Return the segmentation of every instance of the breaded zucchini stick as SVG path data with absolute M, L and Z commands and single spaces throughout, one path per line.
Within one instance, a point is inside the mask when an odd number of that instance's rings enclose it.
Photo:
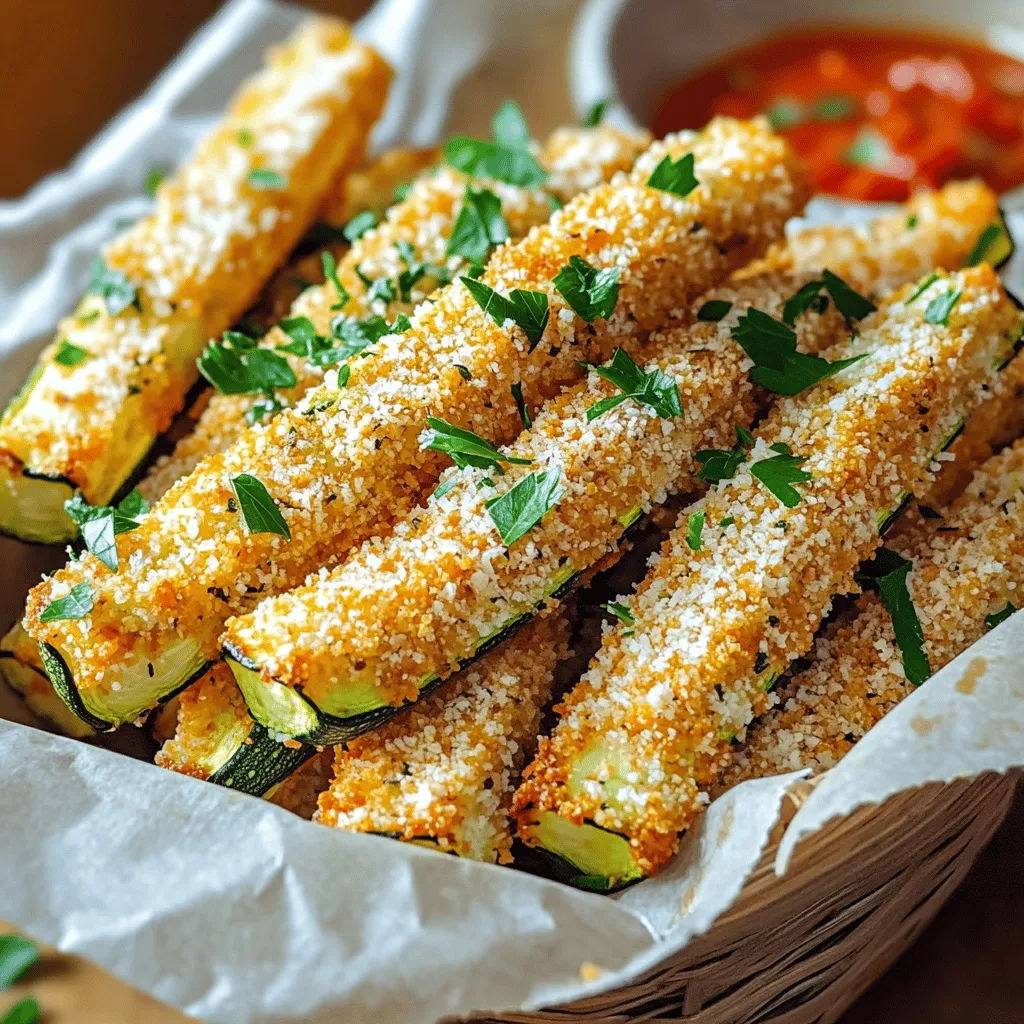
M 327 281 L 300 292 L 290 311 L 289 318 L 307 318 L 319 334 L 329 337 L 339 316 L 350 321 L 376 315 L 393 323 L 399 314 L 407 314 L 439 287 L 438 272 L 451 279 L 467 269 L 466 260 L 445 254 L 469 186 L 497 195 L 510 238 L 518 241 L 535 225 L 545 222 L 551 214 L 550 194 L 542 188 L 523 188 L 488 179 L 474 179 L 444 164 L 415 182 L 404 199 L 391 207 L 384 222 L 357 239 L 338 264 L 337 277 L 350 298 L 341 305 L 335 282 Z M 580 158 L 574 175 L 565 169 L 560 177 L 562 192 L 576 194 L 590 186 L 594 178 L 606 180 L 619 170 L 630 167 L 648 141 L 645 136 L 600 129 L 560 129 L 540 154 L 541 165 L 557 165 L 568 150 Z M 188 474 L 206 455 L 226 450 L 248 427 L 246 416 L 261 396 L 214 393 L 194 432 L 180 442 L 167 462 L 167 472 L 176 478 Z M 322 383 L 329 366 L 314 365 L 301 355 L 285 356 L 297 383 L 274 393 L 283 407 L 294 405 L 312 388 Z M 402 248 L 410 245 L 414 260 L 428 269 L 403 292 L 397 284 L 408 270 L 409 251 Z M 280 327 L 263 338 L 263 347 L 279 349 L 292 341 Z M 382 291 L 373 287 L 379 281 L 389 286 Z
M 807 652 L 835 594 L 854 590 L 853 572 L 880 544 L 879 533 L 911 492 L 927 488 L 932 460 L 975 406 L 1019 341 L 1023 318 L 988 265 L 938 277 L 919 294 L 911 287 L 861 324 L 859 336 L 826 352 L 830 360 L 865 355 L 860 361 L 809 391 L 777 402 L 733 473 L 686 511 L 628 606 L 630 620 L 608 633 L 588 673 L 560 705 L 561 719 L 528 771 L 516 798 L 520 837 L 565 861 L 589 883 L 614 887 L 650 874 L 668 861 L 728 759 L 732 738 L 768 705 L 771 685 L 793 660 Z
M 428 415 L 438 415 L 502 444 L 514 437 L 522 423 L 512 386 L 519 384 L 530 405 L 551 396 L 580 373 L 578 360 L 602 361 L 616 345 L 633 346 L 772 240 L 807 194 L 789 147 L 759 123 L 718 119 L 698 135 L 683 134 L 652 145 L 631 173 L 579 196 L 519 243 L 499 247 L 479 281 L 501 296 L 538 290 L 550 316 L 540 332 L 536 304 L 523 298 L 518 321 L 497 322 L 479 306 L 462 280 L 447 287 L 417 311 L 407 332 L 379 340 L 370 358 L 354 360 L 345 387 L 334 373 L 298 407 L 246 432 L 227 452 L 208 458 L 130 531 L 116 538 L 119 562 L 132 570 L 115 574 L 90 554 L 64 567 L 32 591 L 24 624 L 41 644 L 48 671 L 67 703 L 90 722 L 105 728 L 131 719 L 189 683 L 218 655 L 218 637 L 228 617 L 251 610 L 259 598 L 283 591 L 397 520 L 436 483 L 445 461 L 438 453 L 420 450 L 419 436 Z M 618 303 L 612 317 L 589 322 L 574 314 L 551 281 L 574 255 L 594 268 L 618 271 Z M 301 734 L 292 721 L 309 707 L 293 690 L 261 684 L 246 697 L 258 720 L 274 722 L 274 731 Z M 646 184 L 659 165 L 685 168 L 692 158 L 698 183 L 685 197 Z M 78 618 L 59 618 L 70 605 Z
M 990 459 L 975 476 L 967 492 L 939 519 L 917 519 L 909 529 L 894 531 L 885 545 L 913 563 L 906 585 L 923 633 L 923 647 L 932 673 L 940 669 L 1024 603 L 1021 593 L 1024 575 L 1024 441 Z M 829 626 L 815 644 L 814 664 L 778 689 L 778 703 L 751 726 L 723 776 L 723 788 L 744 780 L 809 767 L 819 772 L 832 766 L 880 719 L 915 688 L 906 675 L 890 614 L 877 592 L 863 594 L 855 606 Z
M 116 494 L 181 407 L 197 375 L 195 361 L 207 339 L 219 335 L 243 313 L 310 224 L 329 185 L 342 167 L 358 165 L 371 127 L 383 106 L 391 73 L 384 60 L 353 37 L 344 22 L 314 18 L 300 27 L 288 42 L 271 50 L 266 69 L 243 86 L 224 119 L 176 174 L 158 188 L 155 211 L 111 243 L 95 266 L 89 294 L 59 326 L 56 336 L 0 419 L 0 530 L 26 540 L 60 543 L 76 537 L 77 528 L 62 506 L 77 488 L 91 505 L 105 505 Z
M 433 695 L 373 733 L 336 748 L 333 781 L 321 795 L 316 820 L 335 828 L 380 834 L 485 862 L 510 863 L 512 838 L 509 817 L 512 795 L 525 759 L 535 748 L 542 708 L 550 700 L 556 664 L 568 654 L 568 624 L 562 615 L 554 615 L 535 621 L 512 640 L 454 678 Z

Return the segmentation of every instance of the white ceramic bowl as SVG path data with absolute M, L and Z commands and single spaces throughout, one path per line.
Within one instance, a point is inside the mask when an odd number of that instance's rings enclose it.
M 1024 60 L 1024 0 L 872 0 L 676 0 L 585 0 L 576 25 L 570 50 L 570 82 L 574 107 L 581 116 L 598 100 L 613 97 L 618 101 L 611 115 L 619 124 L 647 124 L 657 101 L 689 72 L 730 51 L 787 28 L 858 24 L 906 27 L 971 36 Z

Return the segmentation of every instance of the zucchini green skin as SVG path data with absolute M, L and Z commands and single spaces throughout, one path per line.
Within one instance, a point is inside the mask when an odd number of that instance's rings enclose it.
M 297 747 L 291 747 L 279 742 L 259 723 L 254 722 L 245 742 L 241 744 L 227 762 L 209 777 L 209 781 L 240 792 L 259 797 L 269 796 L 273 789 L 305 764 L 317 751 L 317 747 L 304 744 Z

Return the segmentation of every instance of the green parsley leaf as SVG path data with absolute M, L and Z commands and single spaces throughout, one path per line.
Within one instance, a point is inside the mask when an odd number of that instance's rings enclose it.
M 923 645 L 923 631 L 907 587 L 907 577 L 914 564 L 888 548 L 881 548 L 870 562 L 864 564 L 854 578 L 863 586 L 876 586 L 885 606 L 889 612 L 897 645 L 900 649 L 905 674 L 910 684 L 917 686 L 926 681 L 931 674 L 930 664 Z
M 133 490 L 116 507 L 106 506 L 90 506 L 78 493 L 64 503 L 65 511 L 78 526 L 86 549 L 113 571 L 118 571 L 118 557 L 115 539 L 117 535 L 135 530 L 140 525 L 135 518 L 149 511 L 149 505 L 137 490 Z
M 739 318 L 730 333 L 756 365 L 749 372 L 754 382 L 778 394 L 796 395 L 866 357 L 866 353 L 843 360 L 833 361 L 796 351 L 796 334 L 792 329 L 759 310 L 751 308 Z
M 782 322 L 789 327 L 793 327 L 800 316 L 814 305 L 824 284 L 823 280 L 817 279 L 808 282 L 804 285 L 785 302 L 782 314 Z
M 923 280 L 908 298 L 905 303 L 909 305 L 919 297 L 933 284 L 940 278 L 937 272 L 932 272 Z
M 472 380 L 472 375 L 468 368 L 461 364 L 455 364 L 456 369 L 462 378 L 467 382 Z
M 57 350 L 54 356 L 54 362 L 65 367 L 73 367 L 83 360 L 89 354 L 86 350 L 62 338 L 58 344 Z
M 711 449 L 699 450 L 694 457 L 701 465 L 701 469 L 696 473 L 697 478 L 706 482 L 713 483 L 732 478 L 746 457 L 746 451 L 753 443 L 753 437 L 746 428 L 736 426 L 737 444 L 730 450 Z
M 729 313 L 732 307 L 732 302 L 725 300 L 709 300 L 700 307 L 697 312 L 697 317 L 698 321 L 707 322 L 719 322 Z
M 343 316 L 336 317 L 332 323 L 332 337 L 326 337 L 318 334 L 312 322 L 306 317 L 290 318 L 281 322 L 280 327 L 293 341 L 277 349 L 304 358 L 310 366 L 326 367 L 343 363 L 381 338 L 395 332 L 383 317 L 376 315 L 360 319 Z
M 449 455 L 460 469 L 470 466 L 477 468 L 501 470 L 501 463 L 520 465 L 529 465 L 531 460 L 503 455 L 495 446 L 472 431 L 454 425 L 441 418 L 427 417 L 428 428 L 421 443 L 421 448 L 433 450 Z
M 90 280 L 87 290 L 90 294 L 95 294 L 101 296 L 110 316 L 116 316 L 132 304 L 141 312 L 141 306 L 136 286 L 120 271 L 109 268 L 101 257 L 97 257 L 93 260 Z
M 822 274 L 822 281 L 824 285 L 840 313 L 849 321 L 858 320 L 877 310 L 877 306 L 852 288 L 840 277 L 826 269 Z
M 449 493 L 458 483 L 458 476 L 452 476 L 452 477 L 440 483 L 432 493 L 432 497 L 439 499 Z
M 462 204 L 447 247 L 446 255 L 463 257 L 473 264 L 484 264 L 493 248 L 509 238 L 508 226 L 502 215 L 500 199 L 488 189 L 474 190 L 471 185 L 467 185 Z
M 511 385 L 511 392 L 516 404 L 524 428 L 529 429 L 532 425 L 532 421 L 527 404 L 524 399 L 521 381 Z
M 254 142 L 254 135 L 250 128 L 244 127 L 240 127 L 236 134 L 236 139 L 239 145 L 244 148 L 248 148 L 252 146 Z
M 719 528 L 725 528 L 735 523 L 735 516 L 728 516 L 723 518 L 719 522 Z
M 798 100 L 787 97 L 781 97 L 770 105 L 763 113 L 773 131 L 778 131 L 795 125 L 803 121 L 803 108 Z
M 608 602 L 602 604 L 601 607 L 613 614 L 619 621 L 627 625 L 631 626 L 635 624 L 635 617 L 629 608 L 625 605 L 619 602 Z
M 40 614 L 40 622 L 47 622 L 78 619 L 83 617 L 91 612 L 94 602 L 93 593 L 87 580 L 75 585 L 68 594 L 51 602 Z
M 561 471 L 557 466 L 546 470 L 532 473 L 520 480 L 505 493 L 484 503 L 505 545 L 509 547 L 540 522 L 544 515 L 556 505 L 565 492 L 560 483 Z
M 250 171 L 247 179 L 250 186 L 258 190 L 280 190 L 286 188 L 286 180 L 277 172 L 267 169 L 254 169 Z
M 1012 602 L 1008 601 L 1006 605 L 999 611 L 985 616 L 984 621 L 985 625 L 990 629 L 994 628 L 1013 614 L 1019 609 Z
M 1002 235 L 1002 227 L 998 224 L 989 224 L 982 232 L 975 246 L 967 260 L 965 266 L 970 267 L 976 266 L 983 261 L 990 247 Z
M 593 128 L 599 126 L 603 120 L 611 101 L 606 98 L 596 102 L 589 108 L 588 112 L 583 121 L 582 126 L 586 128 Z
M 352 244 L 377 225 L 378 221 L 374 211 L 369 209 L 361 212 L 349 220 L 342 230 L 344 238 Z
M 925 311 L 924 317 L 927 322 L 935 325 L 948 326 L 950 314 L 962 296 L 962 290 L 955 290 L 951 289 L 944 294 L 932 299 Z
M 197 362 L 200 372 L 221 394 L 266 394 L 277 388 L 293 387 L 298 382 L 286 359 L 272 350 L 259 347 L 253 339 L 238 331 L 225 331 L 220 342 L 209 342 Z
M 892 161 L 894 154 L 888 139 L 872 126 L 864 125 L 844 155 L 846 161 L 856 166 L 866 167 L 878 171 L 884 170 Z
M 856 113 L 856 104 L 850 96 L 838 95 L 819 97 L 811 107 L 811 118 L 821 121 L 837 121 L 849 119 Z
M 339 302 L 331 305 L 330 309 L 333 311 L 342 309 L 349 301 L 350 295 L 340 280 L 337 273 L 337 264 L 335 258 L 331 252 L 325 250 L 321 254 L 321 264 L 325 279 L 333 283 L 338 295 Z
M 444 151 L 446 162 L 471 176 L 491 177 L 509 184 L 527 188 L 541 186 L 548 176 L 529 151 L 529 133 L 520 108 L 513 101 L 506 101 L 492 119 L 494 143 L 465 136 L 454 136 L 446 145 Z
M 411 329 L 412 326 L 409 317 L 403 313 L 398 313 L 390 333 L 397 334 L 401 334 Z
M 83 326 L 87 325 L 95 321 L 100 315 L 100 311 L 96 309 L 92 309 L 76 317 L 77 323 Z
M 39 950 L 35 943 L 18 935 L 6 934 L 0 936 L 0 990 L 10 987 L 39 960 Z
M 368 286 L 366 301 L 369 305 L 378 300 L 388 305 L 395 300 L 396 294 L 395 283 L 391 278 L 381 277 L 375 280 L 369 281 L 363 277 L 364 284 Z
M 32 998 L 25 998 L 12 1005 L 0 1020 L 0 1024 L 37 1024 L 40 1019 L 40 1008 L 37 1001 Z
M 231 478 L 231 485 L 237 498 L 239 507 L 248 533 L 253 534 L 274 533 L 291 540 L 290 531 L 276 503 L 262 482 L 251 474 L 241 474 Z
M 144 181 L 144 190 L 147 196 L 151 197 L 155 197 L 158 187 L 162 183 L 166 176 L 166 171 L 162 168 L 154 167 L 149 170 Z
M 558 196 L 553 194 L 548 194 L 546 197 L 550 212 L 553 213 L 564 208 L 564 204 Z
M 596 269 L 579 256 L 572 255 L 567 265 L 563 267 L 553 279 L 554 286 L 577 314 L 589 324 L 599 318 L 606 319 L 611 316 L 618 298 L 619 268 Z
M 915 214 L 908 216 L 905 223 L 905 228 L 908 230 L 913 230 L 919 225 L 919 217 Z
M 683 197 L 688 195 L 700 184 L 694 173 L 695 158 L 693 153 L 687 153 L 674 163 L 667 153 L 656 167 L 648 179 L 647 186 Z
M 705 512 L 702 510 L 688 515 L 688 523 L 686 541 L 687 545 L 695 552 L 699 552 L 702 547 L 702 533 L 705 522 Z
M 616 386 L 623 393 L 599 401 L 585 412 L 589 423 L 622 402 L 632 399 L 651 408 L 663 419 L 682 414 L 682 404 L 677 382 L 657 368 L 648 373 L 644 372 L 624 349 L 616 349 L 610 362 L 604 366 L 590 366 L 593 371 Z
M 806 459 L 803 457 L 790 454 L 786 453 L 778 454 L 772 457 L 754 462 L 751 466 L 751 474 L 759 480 L 788 508 L 795 507 L 801 501 L 801 495 L 791 484 L 808 481 L 812 480 L 812 475 L 799 468 Z
M 482 282 L 463 275 L 460 279 L 485 314 L 491 317 L 499 326 L 504 324 L 505 320 L 510 319 L 525 332 L 532 351 L 540 340 L 549 319 L 548 295 L 544 292 L 515 289 L 506 298 Z
M 413 182 L 406 182 L 396 187 L 393 196 L 393 204 L 397 204 L 406 200 L 411 192 L 413 186 Z

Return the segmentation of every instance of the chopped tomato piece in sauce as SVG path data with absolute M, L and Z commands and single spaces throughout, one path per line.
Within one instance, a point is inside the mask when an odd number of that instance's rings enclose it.
M 717 113 L 746 118 L 763 112 L 804 158 L 820 191 L 856 199 L 904 201 L 913 191 L 940 186 L 948 180 L 979 176 L 1000 192 L 1024 182 L 1024 63 L 969 40 L 898 30 L 847 28 L 799 30 L 772 37 L 699 70 L 675 87 L 654 111 L 653 128 L 658 135 L 682 128 L 698 128 Z

